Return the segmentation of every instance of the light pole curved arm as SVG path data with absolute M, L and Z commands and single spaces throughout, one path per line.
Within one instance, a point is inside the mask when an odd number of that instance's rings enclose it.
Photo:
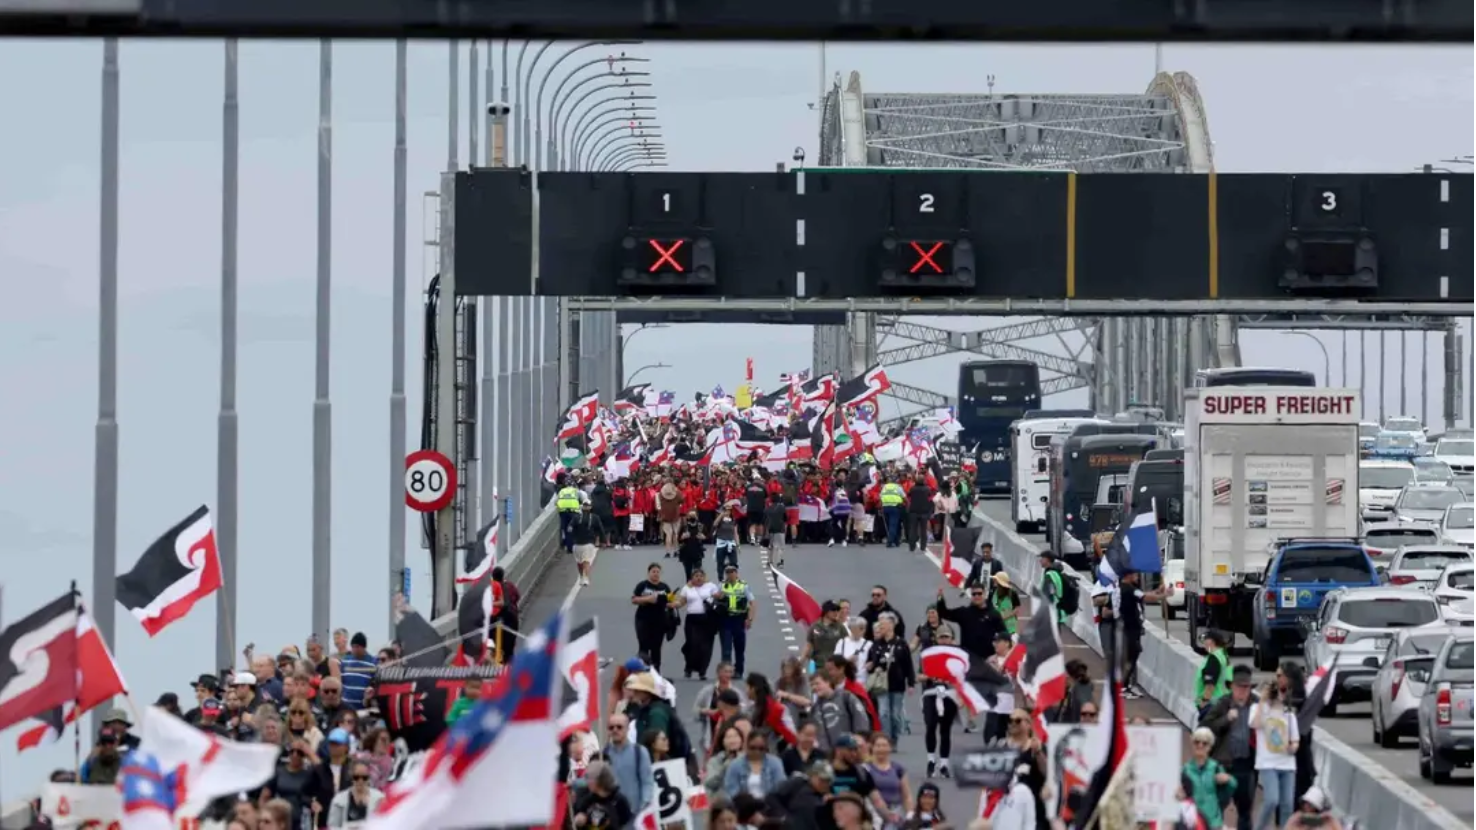
M 1328 349 L 1321 339 L 1311 332 L 1305 331 L 1292 330 L 1285 333 L 1304 337 L 1311 340 L 1318 346 L 1324 359 L 1324 375 L 1322 381 L 1322 386 L 1331 386 L 1331 381 L 1330 368 L 1331 364 Z
M 666 151 L 664 145 L 659 143 L 649 144 L 634 144 L 622 142 L 618 142 L 611 145 L 596 162 L 593 169 L 598 172 L 608 171 L 621 162 L 637 159 L 646 160 L 666 160 Z
M 577 161 L 584 161 L 583 151 L 592 145 L 596 146 L 605 139 L 623 129 L 629 129 L 630 122 L 642 122 L 642 128 L 648 126 L 655 127 L 655 116 L 643 116 L 631 113 L 619 113 L 590 126 L 588 137 L 594 140 L 581 142 L 573 158 Z
M 650 160 L 636 159 L 622 161 L 612 168 L 612 172 L 632 172 L 639 169 L 644 169 L 663 168 L 667 166 L 667 162 L 663 160 Z
M 644 78 L 651 76 L 649 72 L 637 71 L 627 71 L 623 65 L 629 63 L 649 63 L 648 59 L 632 57 L 623 57 L 614 59 L 595 59 L 585 62 L 574 68 L 566 75 L 555 89 L 551 102 L 549 123 L 551 130 L 557 130 L 565 106 L 574 93 L 584 86 L 596 80 L 615 78 L 621 79 Z M 608 61 L 610 68 L 605 71 L 583 76 L 570 88 L 569 84 L 588 68 Z M 622 65 L 618 73 L 613 67 L 617 63 Z
M 516 162 L 519 166 L 527 163 L 527 155 L 529 115 L 527 106 L 531 74 L 544 53 L 553 45 L 554 41 L 545 41 L 535 54 L 527 74 L 524 73 L 524 59 L 531 42 L 524 41 L 520 49 L 516 69 L 516 77 L 514 93 L 517 97 L 515 104 L 520 110 L 518 128 L 516 132 Z
M 625 97 L 611 96 L 599 100 L 574 119 L 573 127 L 565 137 L 567 145 L 565 157 L 577 159 L 585 139 L 596 123 L 608 116 L 623 112 L 632 114 L 655 111 L 655 106 L 639 105 L 635 102 L 656 100 L 656 95 L 633 95 Z M 602 110 L 597 108 L 607 105 L 624 104 L 626 106 L 607 106 Z
M 616 155 L 606 162 L 599 172 L 627 172 L 637 165 L 665 165 L 667 161 L 665 155 L 647 155 L 626 151 Z
M 534 127 L 534 140 L 532 150 L 532 157 L 535 171 L 543 168 L 543 150 L 544 94 L 551 78 L 562 63 L 583 50 L 601 46 L 638 45 L 641 41 L 623 40 L 605 40 L 588 42 L 571 47 L 558 57 L 541 76 L 533 107 Z
M 585 170 L 597 170 L 596 162 L 604 152 L 614 146 L 626 141 L 642 141 L 661 138 L 660 125 L 654 124 L 643 127 L 640 135 L 630 133 L 628 127 L 622 124 L 610 128 L 590 142 L 580 169 Z

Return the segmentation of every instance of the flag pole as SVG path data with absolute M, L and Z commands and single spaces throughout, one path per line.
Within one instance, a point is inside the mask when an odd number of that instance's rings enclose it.
M 73 706 L 74 748 L 74 775 L 78 783 L 82 783 L 80 771 L 81 763 L 81 737 L 80 726 L 82 721 L 80 699 L 80 683 L 74 687 Z M 82 609 L 79 596 L 76 580 L 72 580 L 70 587 L 75 609 L 80 613 Z M 76 669 L 74 664 L 74 682 L 75 680 Z

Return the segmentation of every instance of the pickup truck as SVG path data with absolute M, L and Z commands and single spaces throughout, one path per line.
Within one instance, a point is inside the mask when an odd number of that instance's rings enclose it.
M 1476 641 L 1468 635 L 1448 639 L 1437 656 L 1418 711 L 1419 769 L 1421 777 L 1439 784 L 1448 783 L 1455 766 L 1472 767 L 1473 760 L 1473 687 L 1473 657 L 1476 653 Z
M 1295 653 L 1304 643 L 1309 623 L 1314 620 L 1327 594 L 1338 589 L 1379 586 L 1382 581 L 1371 559 L 1358 539 L 1289 538 L 1275 541 L 1259 592 L 1255 595 L 1252 628 L 1254 663 L 1261 671 L 1275 671 L 1282 655 L 1289 651 Z

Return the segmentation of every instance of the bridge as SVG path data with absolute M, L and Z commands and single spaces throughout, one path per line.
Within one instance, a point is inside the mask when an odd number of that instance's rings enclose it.
M 438 625 L 454 631 L 453 558 L 492 515 L 507 515 L 504 558 L 511 579 L 528 593 L 526 617 L 533 619 L 572 598 L 577 616 L 601 619 L 604 655 L 619 659 L 635 653 L 627 593 L 654 559 L 649 549 L 604 552 L 595 565 L 593 586 L 581 589 L 554 542 L 554 519 L 542 502 L 548 424 L 579 394 L 619 387 L 621 323 L 766 320 L 813 326 L 812 369 L 852 376 L 876 362 L 897 366 L 949 353 L 1033 359 L 1050 373 L 1049 392 L 1088 389 L 1095 407 L 1112 411 L 1134 401 L 1158 400 L 1173 418 L 1184 387 L 1199 368 L 1238 365 L 1240 332 L 1259 327 L 1435 330 L 1447 337 L 1445 419 L 1454 422 L 1464 397 L 1452 319 L 1471 315 L 1469 270 L 1447 272 L 1457 293 L 1403 289 L 1404 273 L 1386 274 L 1390 296 L 1277 298 L 1259 286 L 1236 296 L 1199 296 L 1198 284 L 1183 290 L 1176 275 L 1155 281 L 1141 304 L 1118 303 L 1114 296 L 1047 296 L 1008 301 L 980 294 L 909 296 L 863 289 L 844 301 L 835 296 L 675 297 L 581 291 L 576 283 L 559 295 L 540 290 L 572 272 L 546 267 L 544 234 L 559 229 L 542 211 L 556 202 L 557 174 L 577 172 L 578 154 L 540 161 L 540 146 L 514 111 L 487 124 L 485 168 L 445 179 L 439 191 L 441 222 L 433 239 L 441 272 L 427 302 L 435 350 L 425 442 L 455 460 L 460 482 L 450 506 L 424 525 L 435 561 Z M 1217 181 L 1206 105 L 1188 74 L 1159 72 L 1138 95 L 981 93 L 968 96 L 864 91 L 859 73 L 839 76 L 823 99 L 817 167 L 774 174 L 796 183 L 800 176 L 901 175 L 910 170 L 987 176 L 1036 175 L 1064 193 L 1078 193 L 1093 174 L 1151 177 L 1196 189 Z M 1468 788 L 1435 788 L 1413 773 L 1413 752 L 1369 748 L 1364 720 L 1345 717 L 1323 722 L 1321 769 L 1348 782 L 1334 796 L 1372 826 L 1445 827 L 1472 821 Z M 805 547 L 791 554 L 788 575 L 822 597 L 864 602 L 874 583 L 884 584 L 911 626 L 937 594 L 940 576 L 926 555 L 867 548 Z M 475 220 L 461 186 L 467 181 L 508 182 L 519 165 L 547 176 L 549 195 L 535 211 L 528 196 L 526 236 L 497 269 L 476 266 Z M 772 590 L 765 589 L 748 659 L 751 669 L 772 673 L 804 638 Z M 1171 689 L 1184 654 L 1181 628 L 1155 630 L 1155 700 L 1134 703 L 1133 714 L 1175 724 L 1187 717 Z M 1437 195 L 1452 187 L 1466 214 L 1448 223 L 1465 247 L 1450 254 L 1469 266 L 1471 178 L 1430 173 L 1400 178 L 1398 188 Z M 996 542 L 1017 580 L 1030 580 L 1033 540 L 1010 534 L 998 503 L 984 503 L 973 523 Z M 1020 309 L 1040 313 L 1022 321 L 960 333 L 917 321 L 916 313 L 1017 317 Z M 950 392 L 895 383 L 892 393 L 902 406 L 926 408 L 953 403 Z M 483 274 L 508 274 L 527 289 L 478 292 L 466 287 Z M 739 560 L 750 583 L 765 586 L 763 554 L 746 548 Z M 1069 656 L 1096 659 L 1089 631 L 1069 634 Z M 923 762 L 917 732 L 904 738 L 901 760 L 914 770 Z M 1378 201 L 1378 184 L 1337 182 L 1338 192 Z M 958 816 L 971 812 L 970 797 L 949 788 L 946 805 Z M 1092 288 L 1084 236 L 1080 288 Z M 391 550 L 390 580 L 397 585 L 404 565 Z M 1423 207 L 1408 224 L 1431 233 Z M 525 78 L 513 78 L 523 95 L 499 100 L 528 103 Z M 1162 239 L 1164 256 L 1176 257 L 1179 240 Z M 1184 314 L 1144 313 L 1151 302 Z M 1288 179 L 1266 185 L 1290 192 L 1298 186 Z M 400 510 L 404 494 L 392 493 L 391 512 Z M 1384 213 L 1411 213 L 1401 201 Z M 696 687 L 680 685 L 684 705 Z M 1048 338 L 1057 346 L 1018 345 Z M 315 612 L 314 631 L 326 628 Z

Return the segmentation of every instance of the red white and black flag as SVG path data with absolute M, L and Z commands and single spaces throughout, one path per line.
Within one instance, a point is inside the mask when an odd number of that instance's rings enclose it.
M 565 413 L 556 435 L 556 440 L 561 441 L 576 437 L 582 438 L 589 423 L 595 420 L 599 405 L 599 395 L 598 390 L 585 395 L 571 404 Z
M 1023 657 L 1019 664 L 1018 680 L 1024 692 L 1035 700 L 1034 714 L 1036 731 L 1041 740 L 1045 741 L 1044 713 L 1054 708 L 1064 700 L 1066 691 L 1066 679 L 1063 649 L 1061 643 L 1054 606 L 1037 591 L 1032 592 L 1034 610 L 1028 622 L 1021 630 L 1019 648 L 1023 647 Z
M 861 375 L 846 381 L 840 385 L 835 394 L 835 401 L 842 406 L 856 406 L 863 402 L 873 399 L 890 389 L 891 385 L 883 366 L 878 364 L 871 367 Z
M 108 704 L 114 696 L 127 694 L 127 688 L 111 652 L 85 610 L 79 607 L 76 631 L 77 647 L 77 687 L 75 697 L 65 708 L 59 706 L 39 717 L 41 723 L 21 733 L 17 739 L 17 748 L 21 751 L 48 743 L 57 739 L 66 725 L 74 722 L 83 714 Z
M 576 626 L 570 631 L 568 640 L 559 657 L 567 694 L 559 721 L 562 738 L 578 731 L 587 731 L 600 720 L 599 654 L 597 622 L 593 618 Z
M 502 584 L 491 579 L 490 572 L 466 589 L 461 596 L 457 608 L 459 644 L 453 664 L 460 666 L 472 666 L 483 662 L 493 651 L 492 627 L 502 613 L 504 596 Z
M 77 592 L 73 589 L 22 619 L 0 630 L 0 731 L 31 718 L 41 718 L 76 699 L 78 688 L 78 653 L 77 630 L 79 610 Z
M 209 509 L 203 505 L 167 531 L 147 549 L 131 571 L 116 578 L 116 598 L 143 626 L 150 636 L 155 636 L 170 624 L 184 618 L 198 602 L 210 596 L 222 586 L 221 567 Z
M 475 583 L 489 574 L 496 565 L 497 558 L 500 514 L 494 516 L 490 522 L 479 531 L 474 541 L 466 550 L 464 562 L 464 573 L 456 578 L 456 582 L 463 585 Z

